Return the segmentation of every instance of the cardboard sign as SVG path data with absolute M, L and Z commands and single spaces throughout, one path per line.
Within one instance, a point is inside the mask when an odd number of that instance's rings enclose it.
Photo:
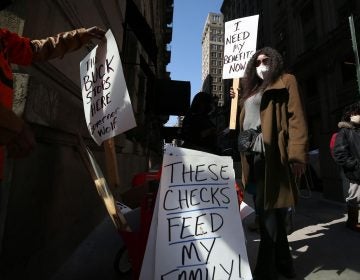
M 80 70 L 82 94 L 84 106 L 85 117 L 89 131 L 95 142 L 99 145 L 105 140 L 115 136 L 136 126 L 135 120 L 129 95 L 124 76 L 120 57 L 116 42 L 111 30 L 108 30 L 105 35 L 105 39 L 90 52 L 80 63 Z
M 244 234 L 240 218 L 239 210 L 235 188 L 234 173 L 231 158 L 218 156 L 202 152 L 172 147 L 165 150 L 162 169 L 162 176 L 147 246 L 140 278 L 142 279 L 252 279 L 246 250 Z
M 251 57 L 256 51 L 257 35 L 259 14 L 253 16 L 245 17 L 226 22 L 225 23 L 224 53 L 223 75 L 223 79 L 243 78 L 247 63 Z

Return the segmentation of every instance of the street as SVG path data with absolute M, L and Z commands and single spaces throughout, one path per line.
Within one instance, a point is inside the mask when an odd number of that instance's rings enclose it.
M 288 237 L 292 251 L 297 274 L 297 280 L 360 280 L 360 252 L 359 248 L 360 240 L 360 235 L 345 228 L 345 204 L 329 201 L 322 198 L 322 194 L 318 192 L 312 192 L 312 196 L 308 198 L 301 198 L 294 214 L 294 232 Z M 131 276 L 118 276 L 113 267 L 115 255 L 121 246 L 121 240 L 110 220 L 106 218 L 100 226 L 93 232 L 89 236 L 54 276 L 51 280 L 66 280 L 70 279 L 79 280 L 106 279 L 119 279 L 130 280 Z M 247 248 L 251 269 L 255 265 L 259 236 L 256 232 L 252 232 L 247 229 L 247 224 L 252 222 L 254 216 L 250 215 L 244 222 L 245 233 L 247 240 Z M 251 197 L 247 197 L 246 202 L 251 205 Z M 286 278 L 278 278 L 282 280 Z

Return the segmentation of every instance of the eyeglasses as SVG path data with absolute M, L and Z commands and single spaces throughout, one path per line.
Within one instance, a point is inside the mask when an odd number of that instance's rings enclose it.
M 257 59 L 256 61 L 256 65 L 255 63 L 256 67 L 257 67 L 261 65 L 261 63 L 264 65 L 268 65 L 269 63 L 269 58 L 264 58 L 262 59 Z

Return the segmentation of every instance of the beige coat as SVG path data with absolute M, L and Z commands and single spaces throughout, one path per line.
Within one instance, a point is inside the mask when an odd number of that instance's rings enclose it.
M 262 130 L 265 148 L 265 170 L 264 205 L 265 209 L 274 208 L 290 207 L 295 204 L 297 197 L 297 192 L 293 176 L 288 163 L 294 162 L 307 163 L 307 158 L 308 140 L 307 127 L 295 77 L 289 74 L 283 74 L 274 84 L 266 88 L 263 94 L 261 102 L 260 111 L 261 126 Z M 249 174 L 249 166 L 244 155 L 241 155 L 242 171 L 242 180 L 245 187 L 247 183 Z M 242 108 L 240 115 L 240 131 L 242 130 L 245 112 Z

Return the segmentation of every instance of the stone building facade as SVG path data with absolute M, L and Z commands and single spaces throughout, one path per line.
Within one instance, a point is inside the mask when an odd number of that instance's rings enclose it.
M 80 157 L 78 135 L 80 134 L 97 158 L 105 174 L 107 169 L 103 146 L 97 146 L 90 137 L 85 122 L 80 86 L 79 63 L 98 42 L 94 41 L 81 49 L 62 58 L 23 68 L 14 66 L 16 97 L 14 110 L 28 122 L 35 133 L 37 144 L 35 151 L 26 159 L 7 162 L 7 179 L 1 184 L 0 223 L 0 279 L 48 279 L 73 251 L 76 247 L 107 214 L 102 201 L 97 193 L 93 182 Z M 171 79 L 165 67 L 170 61 L 171 54 L 168 46 L 172 38 L 173 0 L 111 0 L 107 1 L 95 0 L 41 0 L 35 1 L 15 0 L 8 9 L 1 11 L 0 18 L 1 26 L 26 37 L 38 39 L 76 28 L 98 26 L 106 30 L 111 29 L 117 42 L 128 88 L 137 124 L 136 128 L 115 137 L 115 147 L 120 183 L 113 191 L 117 200 L 130 186 L 134 173 L 146 171 L 160 163 L 162 148 L 161 128 L 169 117 L 155 113 L 152 107 L 157 97 L 153 89 L 156 80 Z

